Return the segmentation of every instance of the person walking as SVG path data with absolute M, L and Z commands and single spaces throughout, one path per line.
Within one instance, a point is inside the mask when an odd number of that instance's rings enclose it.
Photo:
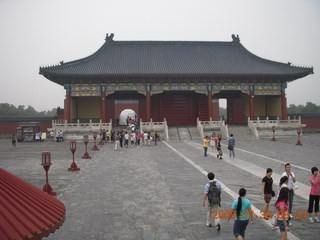
M 123 148 L 123 144 L 124 134 L 124 130 L 122 129 L 120 130 L 119 139 L 120 143 L 120 147 Z
M 143 141 L 144 139 L 144 145 L 147 145 L 148 137 L 148 133 L 146 132 L 144 132 L 144 136 Z
M 17 142 L 15 134 L 13 134 L 11 140 L 11 145 L 12 143 L 11 148 L 11 149 L 15 149 L 16 147 L 16 142 Z
M 210 141 L 209 140 L 208 136 L 206 136 L 203 141 L 204 155 L 204 157 L 207 157 L 207 151 L 209 144 Z
M 279 196 L 276 201 L 275 206 L 277 210 L 277 223 L 279 227 L 280 233 L 280 240 L 287 240 L 287 233 L 290 229 L 289 228 L 289 208 L 288 204 L 289 198 L 289 190 L 287 187 L 283 187 L 280 191 Z
M 288 187 L 290 191 L 289 208 L 290 218 L 294 218 L 293 217 L 291 213 L 292 213 L 293 204 L 294 194 L 294 183 L 296 182 L 296 178 L 294 173 L 291 171 L 291 167 L 290 163 L 286 163 L 288 164 L 285 164 L 285 172 L 281 175 L 283 176 L 287 176 L 288 178 Z
M 246 189 L 242 187 L 239 191 L 239 195 L 238 199 L 234 200 L 232 204 L 232 211 L 235 212 L 235 220 L 233 229 L 233 233 L 236 239 L 239 240 L 244 240 L 245 238 L 245 232 L 249 222 L 249 219 L 251 219 L 251 223 L 253 223 L 253 212 L 251 209 L 251 203 L 249 199 L 245 198 L 246 194 Z M 229 214 L 228 222 L 228 224 L 232 215 L 233 214 Z
M 129 140 L 129 136 L 128 132 L 125 132 L 124 136 L 125 144 L 124 144 L 126 148 L 128 148 Z
M 120 134 L 118 131 L 115 137 L 115 150 L 117 151 L 120 144 Z
M 106 140 L 105 140 L 107 144 L 110 139 L 111 134 L 108 129 L 106 132 Z
M 203 198 L 202 206 L 205 207 L 206 200 L 208 199 L 207 208 L 207 221 L 206 223 L 207 227 L 212 227 L 212 213 L 215 212 L 219 212 L 220 205 L 221 199 L 221 192 L 222 190 L 221 185 L 222 184 L 217 181 L 214 180 L 215 176 L 215 174 L 211 172 L 210 171 L 207 175 L 208 180 L 209 180 L 205 187 L 204 191 Z M 220 231 L 221 227 L 220 221 L 219 214 L 216 214 L 214 220 L 215 218 L 215 224 L 217 231 Z
M 102 135 L 101 140 L 104 141 L 106 140 L 106 131 L 104 128 L 101 133 Z
M 210 140 L 210 146 L 212 147 L 212 151 L 215 151 L 216 150 L 215 141 L 215 134 L 213 131 L 213 133 Z
M 318 217 L 319 209 L 320 188 L 320 175 L 319 171 L 317 167 L 312 167 L 311 171 L 312 175 L 309 179 L 311 186 L 311 188 L 309 198 L 309 207 L 308 205 L 309 221 L 311 223 L 320 223 L 320 221 Z M 314 204 L 315 216 L 314 221 L 312 218 L 313 206 Z
M 221 146 L 221 141 L 220 143 L 221 139 L 219 139 L 219 140 L 216 147 L 218 153 L 217 156 L 218 159 L 223 159 L 222 156 L 223 154 Z
M 231 159 L 231 156 L 232 154 L 234 159 L 235 155 L 235 151 L 234 153 L 235 144 L 235 140 L 233 136 L 233 134 L 231 134 L 229 139 L 228 141 L 228 145 L 229 155 Z
M 275 196 L 275 192 L 273 190 L 273 186 L 272 188 L 273 183 L 272 174 L 273 172 L 271 168 L 269 168 L 266 170 L 266 174 L 265 176 L 262 180 L 262 196 L 265 201 L 263 212 L 264 214 L 264 219 L 266 220 L 270 219 L 268 217 L 268 211 L 271 198 Z
M 131 147 L 133 147 L 137 144 L 135 144 L 136 138 L 136 134 L 133 130 L 130 137 Z
M 157 145 L 158 140 L 159 142 L 159 135 L 157 131 L 156 131 L 154 135 L 154 143 L 156 147 Z

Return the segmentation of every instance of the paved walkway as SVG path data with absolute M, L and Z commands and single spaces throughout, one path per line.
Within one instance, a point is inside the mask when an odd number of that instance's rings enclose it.
M 68 142 L 58 143 L 49 142 L 39 143 L 22 143 L 14 150 L 9 149 L 10 140 L 0 140 L 0 167 L 3 168 L 37 187 L 42 188 L 45 182 L 45 173 L 41 165 L 41 152 L 51 151 L 53 164 L 49 172 L 49 181 L 58 198 L 65 203 L 67 211 L 66 221 L 60 229 L 50 235 L 48 239 L 195 239 L 234 239 L 232 234 L 233 220 L 229 224 L 222 218 L 222 229 L 219 233 L 213 228 L 205 227 L 206 211 L 201 205 L 204 184 L 208 181 L 205 176 L 206 172 L 213 171 L 225 187 L 222 197 L 223 201 L 221 210 L 228 210 L 239 188 L 243 187 L 247 188 L 247 196 L 258 211 L 264 205 L 260 197 L 261 187 L 261 172 L 268 167 L 273 168 L 275 177 L 284 171 L 284 163 L 289 162 L 294 165 L 293 169 L 301 186 L 308 188 L 309 169 L 313 166 L 319 166 L 320 134 L 310 134 L 302 137 L 304 146 L 295 146 L 296 139 L 273 142 L 265 140 L 251 141 L 242 141 L 237 139 L 236 159 L 229 159 L 224 145 L 225 160 L 217 160 L 211 150 L 208 158 L 204 158 L 200 142 L 191 141 L 183 142 L 160 142 L 158 146 L 143 146 L 114 151 L 111 144 L 99 146 L 100 151 L 90 151 L 91 160 L 81 159 L 85 148 L 79 141 L 75 159 L 81 172 L 68 172 L 72 157 Z M 290 239 L 315 239 L 320 233 L 320 224 L 309 224 L 306 219 L 294 219 Z M 248 226 L 246 239 L 279 239 L 279 233 L 272 230 L 265 220 L 258 219 L 254 224 Z M 305 211 L 307 207 L 306 197 L 297 192 L 294 202 L 294 211 Z

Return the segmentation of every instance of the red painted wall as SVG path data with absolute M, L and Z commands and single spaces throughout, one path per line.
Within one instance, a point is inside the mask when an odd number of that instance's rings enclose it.
M 19 123 L 17 122 L 0 122 L 0 134 L 15 134 L 16 132 L 17 127 L 19 127 Z
M 199 94 L 197 97 L 197 115 L 201 121 L 207 121 L 209 120 L 208 105 L 208 96 L 203 94 Z
M 19 121 L 10 121 L 5 122 L 0 122 L 0 134 L 15 134 L 16 132 L 17 127 L 19 127 Z M 47 132 L 47 128 L 51 128 L 52 126 L 52 121 L 40 121 L 40 128 L 41 132 Z
M 227 103 L 227 122 L 229 125 L 234 124 L 246 124 L 247 122 L 245 116 L 245 102 L 243 98 L 236 98 L 230 97 L 232 98 L 228 98 Z
M 307 125 L 306 128 L 309 129 L 320 129 L 320 117 L 302 117 L 301 120 L 302 123 Z
M 169 125 L 196 125 L 197 113 L 197 95 L 192 93 L 184 92 L 180 92 L 165 92 L 161 94 L 153 95 L 151 100 L 152 112 L 152 117 L 154 121 L 162 121 L 165 117 Z
M 219 121 L 220 119 L 220 114 L 219 110 L 220 112 L 219 105 L 219 100 L 217 99 L 218 100 L 213 100 L 212 104 L 213 106 L 213 119 L 211 120 L 215 121 Z

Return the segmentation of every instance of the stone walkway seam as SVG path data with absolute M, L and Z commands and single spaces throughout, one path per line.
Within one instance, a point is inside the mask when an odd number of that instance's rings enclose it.
M 168 143 L 165 141 L 163 141 L 164 144 L 174 152 L 181 157 L 199 171 L 206 176 L 207 176 L 208 172 L 207 172 L 201 167 L 195 163 L 193 161 L 177 150 Z M 238 194 L 233 191 L 229 188 L 222 182 L 217 179 L 216 180 L 220 182 L 224 191 L 234 199 L 236 199 L 238 198 Z M 254 213 L 259 219 L 261 216 L 261 211 L 253 205 L 251 203 L 251 207 L 254 212 Z M 290 232 L 288 232 L 288 239 L 291 240 L 300 240 L 300 239 Z M 269 227 L 272 228 L 272 226 L 270 220 L 266 221 L 263 221 L 263 225 L 264 224 Z M 279 230 L 275 230 L 279 233 L 280 233 Z
M 268 157 L 263 155 L 248 151 L 243 149 L 237 148 L 234 149 L 240 151 L 254 155 L 274 161 L 282 164 L 286 164 L 288 162 L 284 162 L 280 160 Z M 292 166 L 296 168 L 310 172 L 310 169 L 305 168 L 294 164 L 289 164 Z M 225 144 L 220 144 L 222 145 L 226 147 L 228 146 Z
M 265 173 L 266 170 L 251 163 L 245 161 L 238 158 L 234 158 L 233 160 L 225 158 L 222 160 L 230 164 L 250 173 L 258 177 L 262 177 L 266 174 Z M 296 182 L 295 185 L 299 186 L 299 189 L 295 190 L 295 195 L 297 195 L 302 198 L 308 201 L 309 201 L 309 197 L 310 187 L 302 183 Z M 272 177 L 274 179 L 274 184 L 277 188 L 279 186 L 275 183 L 280 182 L 281 175 L 277 174 L 273 172 Z M 197 143 L 185 142 L 189 145 L 195 148 L 200 149 L 202 148 L 200 144 Z M 216 154 L 209 152 L 208 154 L 212 156 L 215 156 Z

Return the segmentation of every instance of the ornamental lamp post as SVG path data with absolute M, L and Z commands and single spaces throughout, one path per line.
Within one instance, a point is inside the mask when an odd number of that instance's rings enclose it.
M 79 168 L 78 168 L 76 163 L 75 162 L 75 157 L 74 157 L 76 149 L 77 149 L 76 145 L 76 141 L 70 141 L 70 150 L 72 153 L 73 157 L 73 161 L 70 167 L 69 169 L 68 167 L 68 171 L 78 171 L 81 169 Z
M 43 152 L 42 155 L 42 162 L 41 164 L 46 172 L 46 183 L 43 188 L 43 191 L 47 193 L 52 196 L 56 196 L 57 195 L 56 193 L 52 191 L 52 187 L 49 185 L 48 178 L 48 172 L 51 165 L 52 165 L 51 160 L 51 153 L 49 152 Z
M 274 126 L 272 126 L 273 137 L 272 137 L 271 141 L 277 141 L 275 137 L 275 135 L 276 127 Z
M 96 144 L 97 134 L 97 133 L 95 130 L 93 133 L 94 143 L 94 145 L 92 149 L 90 149 L 96 151 L 99 150 Z
M 296 144 L 297 145 L 303 146 L 301 145 L 303 145 L 300 139 L 300 135 L 302 132 L 302 128 L 298 128 L 297 131 L 298 136 L 298 140 Z
M 91 159 L 91 157 L 87 151 L 87 146 L 89 142 L 89 138 L 88 135 L 85 134 L 83 137 L 83 140 L 85 145 L 85 149 L 86 149 L 84 154 L 85 155 L 81 157 L 84 159 Z

